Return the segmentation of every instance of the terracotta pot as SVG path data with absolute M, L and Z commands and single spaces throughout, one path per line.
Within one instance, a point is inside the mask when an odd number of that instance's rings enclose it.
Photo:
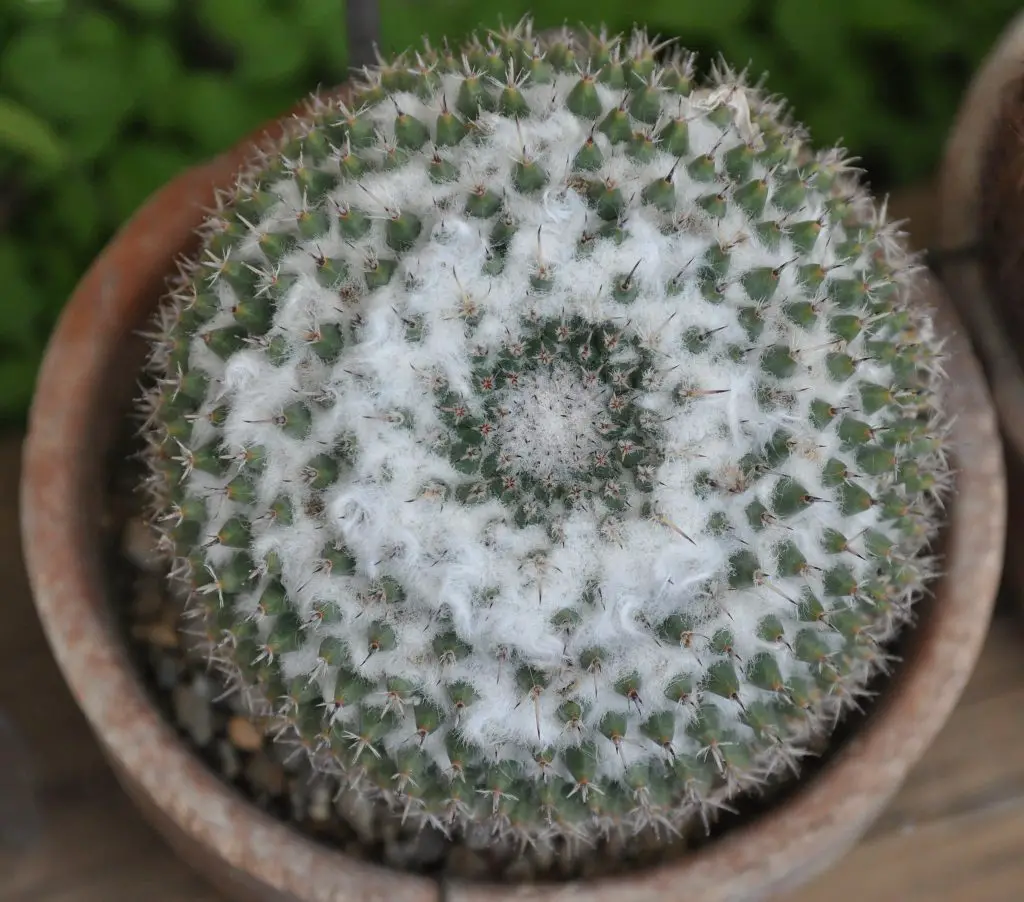
M 986 274 L 985 254 L 979 251 L 984 238 L 982 180 L 990 161 L 986 159 L 1005 104 L 1014 92 L 1024 90 L 1024 13 L 1020 13 L 1010 24 L 975 75 L 964 96 L 946 146 L 940 181 L 940 207 L 938 241 L 940 276 L 970 334 L 989 381 L 1005 443 L 1010 505 L 1008 536 L 1010 547 L 1019 547 L 1024 537 L 1024 349 L 1019 348 Z M 1007 579 L 1019 599 L 1024 603 L 1024 559 L 1019 555 L 1007 555 Z M 1024 297 L 1018 300 L 1024 312 Z
M 37 387 L 25 455 L 22 495 L 24 547 L 38 610 L 60 668 L 122 782 L 146 814 L 183 856 L 236 899 L 252 900 L 477 902 L 507 900 L 618 902 L 752 902 L 810 879 L 847 851 L 886 804 L 951 713 L 973 667 L 985 635 L 1001 569 L 1005 515 L 1004 473 L 995 416 L 981 372 L 950 308 L 932 285 L 942 331 L 949 336 L 951 405 L 961 413 L 952 430 L 959 494 L 951 503 L 945 545 L 947 569 L 931 600 L 921 603 L 919 624 L 908 645 L 908 655 L 870 718 L 815 776 L 770 812 L 730 832 L 686 860 L 620 879 L 563 886 L 502 888 L 456 882 L 444 885 L 375 867 L 322 848 L 257 810 L 214 776 L 178 738 L 145 693 L 107 608 L 96 519 L 114 429 L 127 410 L 143 348 L 132 336 L 151 313 L 176 257 L 193 246 L 192 232 L 216 185 L 227 185 L 245 150 L 240 149 L 181 176 L 151 199 L 102 253 L 71 299 L 51 341 Z

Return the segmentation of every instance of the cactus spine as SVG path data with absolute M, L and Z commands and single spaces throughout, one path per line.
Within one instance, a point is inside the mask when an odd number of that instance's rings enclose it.
M 687 831 L 742 792 L 783 776 L 862 694 L 935 567 L 927 552 L 947 475 L 939 399 L 941 350 L 927 315 L 912 303 L 916 266 L 839 151 L 814 152 L 774 100 L 723 66 L 701 85 L 685 52 L 659 62 L 646 34 L 536 39 L 527 22 L 457 49 L 428 47 L 369 71 L 346 101 L 316 99 L 282 144 L 266 152 L 222 202 L 161 311 L 150 363 L 157 380 L 144 399 L 153 521 L 210 639 L 211 658 L 323 768 L 446 830 L 482 829 L 524 841 L 583 840 L 652 828 Z

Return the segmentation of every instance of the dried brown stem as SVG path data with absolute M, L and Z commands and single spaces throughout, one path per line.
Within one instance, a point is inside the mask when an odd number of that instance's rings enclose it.
M 378 0 L 345 0 L 345 10 L 349 66 L 357 69 L 377 62 L 374 49 L 380 38 L 380 12 Z
M 1019 79 L 1010 85 L 1005 97 L 1001 115 L 988 147 L 983 166 L 980 189 L 980 211 L 981 257 L 988 288 L 1013 337 L 1024 340 L 1024 79 Z

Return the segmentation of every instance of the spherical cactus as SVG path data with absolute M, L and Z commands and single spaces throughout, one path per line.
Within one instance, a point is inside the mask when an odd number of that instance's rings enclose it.
M 912 302 L 917 266 L 839 151 L 813 151 L 778 103 L 723 66 L 697 85 L 689 55 L 660 56 L 646 35 L 535 38 L 528 22 L 457 49 L 429 47 L 368 72 L 346 101 L 317 99 L 280 146 L 266 152 L 208 220 L 201 253 L 189 262 L 161 310 L 145 407 L 153 519 L 210 640 L 211 657 L 326 771 L 454 834 L 473 827 L 532 842 L 698 827 L 740 793 L 782 776 L 825 738 L 889 660 L 893 638 L 935 569 L 929 554 L 947 478 L 940 404 L 940 347 L 927 314 Z

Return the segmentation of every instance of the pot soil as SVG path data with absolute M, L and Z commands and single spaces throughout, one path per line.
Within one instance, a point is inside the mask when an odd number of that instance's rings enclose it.
M 1008 541 L 1013 548 L 1024 538 L 1024 369 L 1020 349 L 1024 340 L 1024 12 L 1010 23 L 975 75 L 964 96 L 947 143 L 940 179 L 940 207 L 937 267 L 949 295 L 966 324 L 989 381 L 1006 446 L 1010 514 Z M 1007 556 L 1007 578 L 1018 598 L 1024 597 L 1024 564 L 1018 555 Z
M 56 659 L 124 787 L 180 854 L 234 899 L 303 902 L 362 900 L 493 902 L 509 899 L 543 902 L 699 899 L 703 902 L 753 902 L 804 882 L 829 866 L 856 841 L 891 798 L 955 706 L 982 646 L 1001 573 L 1006 490 L 996 420 L 983 377 L 949 305 L 933 283 L 925 285 L 949 350 L 949 403 L 959 414 L 951 429 L 957 488 L 942 541 L 945 571 L 919 609 L 919 623 L 893 651 L 903 660 L 892 677 L 877 684 L 878 701 L 865 715 L 845 721 L 825 755 L 807 767 L 800 782 L 768 799 L 755 800 L 695 846 L 637 854 L 602 848 L 580 873 L 530 855 L 508 862 L 404 828 L 392 818 L 361 808 L 323 783 L 315 783 L 227 699 L 215 700 L 223 688 L 190 658 L 187 640 L 177 629 L 180 610 L 163 595 L 131 492 L 129 413 L 146 347 L 140 338 L 179 256 L 194 248 L 194 232 L 217 187 L 227 188 L 253 144 L 249 138 L 228 154 L 180 176 L 150 199 L 104 251 L 73 294 L 51 341 L 37 387 L 23 471 L 22 522 L 27 563 L 38 610 Z

